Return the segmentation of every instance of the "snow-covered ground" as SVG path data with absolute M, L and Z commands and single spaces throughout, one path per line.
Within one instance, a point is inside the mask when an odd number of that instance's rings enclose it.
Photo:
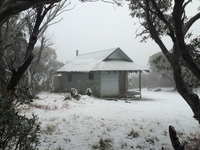
M 107 145 L 107 149 L 119 150 L 123 149 L 125 150 L 138 149 L 147 150 L 151 149 L 160 150 L 163 148 L 168 150 L 172 148 L 169 137 L 168 130 L 169 125 L 172 125 L 176 128 L 181 140 L 187 140 L 188 137 L 199 137 L 199 123 L 192 117 L 193 113 L 187 104 L 180 96 L 177 92 L 172 91 L 169 89 L 163 89 L 159 92 L 149 91 L 142 89 L 142 99 L 127 102 L 120 100 L 116 101 L 112 101 L 85 96 L 82 96 L 80 100 L 64 100 L 64 94 L 44 93 L 39 94 L 39 99 L 34 100 L 32 104 L 23 108 L 20 112 L 30 115 L 33 113 L 37 115 L 41 124 L 41 144 L 39 149 L 44 150 L 88 150 L 103 147 L 103 143 Z

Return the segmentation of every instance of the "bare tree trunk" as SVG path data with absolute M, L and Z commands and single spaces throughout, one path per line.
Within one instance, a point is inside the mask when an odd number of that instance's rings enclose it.
M 5 70 L 6 67 L 5 66 L 5 61 L 3 56 L 4 56 L 3 41 L 2 42 L 3 38 L 2 40 L 1 25 L 0 28 L 0 93 L 2 89 L 3 90 L 6 89 L 6 80 L 5 73 L 6 75 Z
M 9 83 L 7 87 L 7 90 L 12 92 L 9 93 L 14 94 L 15 92 L 16 86 L 17 86 L 19 81 L 22 77 L 23 75 L 30 65 L 34 58 L 34 56 L 32 52 L 37 41 L 38 33 L 39 35 L 40 26 L 45 16 L 50 9 L 52 9 L 53 5 L 54 4 L 50 5 L 47 8 L 43 9 L 45 7 L 42 5 L 37 7 L 36 21 L 32 32 L 30 36 L 29 42 L 26 51 L 26 53 L 23 64 L 18 67 L 17 69 L 13 69 L 12 72 L 13 73 Z
M 175 59 L 174 62 L 176 63 L 172 63 L 173 72 L 176 85 L 177 90 L 179 93 L 185 100 L 188 104 L 192 110 L 194 114 L 194 118 L 198 120 L 200 124 L 200 100 L 197 94 L 194 93 L 191 88 L 187 86 L 183 78 L 182 73 L 181 66 L 179 61 Z
M 200 122 L 200 100 L 197 94 L 194 93 L 186 84 L 183 78 L 182 71 L 181 67 L 180 60 L 182 57 L 181 52 L 183 47 L 179 41 L 179 40 L 176 39 L 174 35 L 173 30 L 169 29 L 170 33 L 169 34 L 174 44 L 172 53 L 168 51 L 168 50 L 160 38 L 156 29 L 151 19 L 149 9 L 149 0 L 146 0 L 145 3 L 146 8 L 145 9 L 146 15 L 146 19 L 148 23 L 149 27 L 149 30 L 151 35 L 154 40 L 158 45 L 168 60 L 171 65 L 173 70 L 173 74 L 177 90 L 179 93 L 184 99 L 188 104 L 192 110 L 194 114 L 194 118 L 198 120 L 199 124 Z M 180 24 L 182 25 L 182 21 L 178 21 L 177 20 L 176 25 Z M 178 27 L 182 29 L 182 26 L 181 27 Z M 184 38 L 184 37 L 185 36 L 181 37 Z M 178 3 L 180 2 L 175 2 Z M 177 17 L 176 15 L 175 18 Z M 184 40 L 183 38 L 182 41 Z
M 13 91 L 12 93 L 16 91 L 15 90 L 17 86 L 19 81 L 22 77 L 22 76 L 27 69 L 30 65 L 34 57 L 33 55 L 30 55 L 26 60 L 18 69 L 15 73 L 14 71 L 13 73 L 9 83 L 7 87 L 7 89 Z
M 27 70 L 28 75 L 27 76 L 28 79 L 27 80 L 28 85 L 31 85 L 32 77 L 30 70 L 30 66 Z
M 197 63 L 196 63 L 192 57 L 190 52 L 188 50 L 186 46 L 185 39 L 185 33 L 183 29 L 184 25 L 182 15 L 184 15 L 183 12 L 184 12 L 183 9 L 184 0 L 175 0 L 175 2 L 172 17 L 173 15 L 174 24 L 175 26 L 176 42 L 175 44 L 180 48 L 176 50 L 180 51 L 179 52 L 179 53 L 184 61 L 185 64 L 197 79 L 200 81 L 200 68 Z M 196 16 L 196 19 L 200 18 L 200 14 L 199 12 Z M 192 17 L 191 19 L 193 19 Z

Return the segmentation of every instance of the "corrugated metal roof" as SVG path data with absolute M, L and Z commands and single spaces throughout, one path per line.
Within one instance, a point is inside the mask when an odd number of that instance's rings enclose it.
M 59 72 L 81 72 L 100 71 L 142 71 L 142 70 L 146 71 L 149 69 L 140 66 L 136 64 L 119 48 L 113 48 L 115 49 L 110 49 L 101 51 L 93 52 L 94 53 L 83 54 L 76 57 L 72 60 L 68 62 L 68 63 L 58 70 L 56 71 Z M 119 60 L 121 59 L 114 60 L 116 59 L 106 59 L 109 57 L 114 53 L 117 52 L 117 51 L 122 53 L 123 57 L 124 55 L 123 59 Z

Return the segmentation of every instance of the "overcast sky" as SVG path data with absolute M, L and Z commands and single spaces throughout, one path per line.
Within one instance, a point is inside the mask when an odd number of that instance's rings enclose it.
M 79 54 L 82 54 L 90 52 L 94 52 L 100 50 L 104 50 L 112 48 L 119 47 L 136 63 L 145 66 L 148 64 L 148 58 L 153 54 L 161 50 L 159 48 L 153 41 L 150 40 L 146 43 L 141 43 L 140 40 L 142 39 L 136 37 L 135 33 L 139 26 L 137 19 L 131 18 L 129 14 L 130 12 L 127 5 L 125 5 L 122 7 L 113 6 L 113 5 L 100 2 L 90 3 L 81 3 L 76 0 L 74 0 L 68 8 L 75 6 L 75 8 L 62 14 L 63 20 L 60 22 L 52 26 L 48 29 L 48 33 L 53 35 L 54 46 L 53 46 L 56 50 L 58 56 L 58 60 L 62 61 L 64 63 L 74 58 L 77 50 L 79 50 Z M 195 33 L 200 34 L 200 21 L 198 21 L 198 24 L 194 26 Z M 197 5 L 193 5 L 189 9 L 191 13 L 195 10 L 197 10 Z M 169 41 L 165 40 L 169 48 L 171 44 Z M 199 1 L 194 0 L 199 4 Z

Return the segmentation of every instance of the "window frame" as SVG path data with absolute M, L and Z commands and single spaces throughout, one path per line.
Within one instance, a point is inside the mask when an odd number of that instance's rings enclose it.
M 72 73 L 70 71 L 68 74 L 68 82 L 71 82 L 72 80 Z
M 94 80 L 94 73 L 90 72 L 89 71 L 88 78 L 90 80 Z

